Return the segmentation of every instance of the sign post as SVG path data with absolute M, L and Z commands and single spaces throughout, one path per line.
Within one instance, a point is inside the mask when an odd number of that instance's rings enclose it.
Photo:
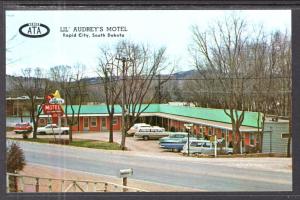
M 217 156 L 217 137 L 215 133 L 214 138 L 215 151 L 214 152 L 216 158 Z
M 187 128 L 185 129 L 188 129 L 188 138 L 187 142 L 188 146 L 188 156 L 190 156 L 190 139 L 189 141 L 190 137 L 190 133 L 191 127 L 194 125 L 192 124 L 185 124 L 183 125 Z
M 59 134 L 59 138 L 61 142 L 61 114 L 58 114 L 58 120 Z

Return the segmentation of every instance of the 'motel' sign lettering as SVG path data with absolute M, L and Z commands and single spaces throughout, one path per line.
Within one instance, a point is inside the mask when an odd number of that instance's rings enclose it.
M 60 105 L 58 104 L 44 104 L 42 108 L 43 108 L 44 114 L 50 114 L 54 112 L 63 112 L 63 111 Z
M 19 29 L 19 33 L 22 35 L 26 37 L 34 38 L 38 38 L 43 37 L 49 34 L 50 30 L 51 29 L 47 26 L 43 24 L 39 23 L 29 23 L 22 25 Z

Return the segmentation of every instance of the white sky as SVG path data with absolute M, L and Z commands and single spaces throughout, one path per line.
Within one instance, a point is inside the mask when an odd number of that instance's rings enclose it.
M 39 67 L 46 69 L 60 64 L 73 65 L 77 63 L 86 65 L 88 69 L 85 74 L 93 77 L 98 62 L 97 57 L 99 53 L 99 47 L 103 45 L 114 45 L 120 40 L 125 39 L 135 42 L 148 44 L 154 48 L 167 47 L 167 54 L 171 62 L 176 61 L 180 70 L 187 70 L 192 69 L 189 59 L 188 46 L 191 42 L 191 25 L 197 25 L 204 30 L 211 23 L 216 20 L 223 18 L 232 11 L 207 10 L 121 10 L 100 10 L 96 11 L 6 11 L 6 30 L 7 46 L 10 50 L 7 53 L 7 64 L 9 58 L 15 61 L 6 66 L 6 73 L 11 75 L 18 74 L 21 68 L 32 67 L 32 68 Z M 291 10 L 248 10 L 246 11 L 234 11 L 246 19 L 249 25 L 258 25 L 262 24 L 267 32 L 272 32 L 278 30 L 291 32 Z M 64 26 L 68 27 L 83 26 L 104 26 L 126 26 L 128 30 L 123 38 L 64 38 L 59 29 Z M 28 38 L 21 35 L 18 31 L 20 26 L 32 22 L 42 23 L 50 27 L 50 34 L 41 38 Z M 13 40 L 9 41 L 14 35 L 16 36 Z

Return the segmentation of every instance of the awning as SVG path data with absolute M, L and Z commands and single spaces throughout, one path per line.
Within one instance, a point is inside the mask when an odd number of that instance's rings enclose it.
M 192 123 L 196 125 L 201 125 L 228 130 L 232 131 L 232 125 L 227 123 L 217 122 L 206 120 L 193 118 L 175 115 L 168 114 L 162 113 L 152 113 L 152 115 L 149 114 L 151 113 L 145 113 L 147 114 L 142 113 L 141 116 L 156 116 L 170 119 L 184 122 L 188 123 Z M 258 130 L 257 128 L 253 127 L 241 126 L 240 128 L 240 132 L 257 132 Z M 261 130 L 260 128 L 259 130 Z

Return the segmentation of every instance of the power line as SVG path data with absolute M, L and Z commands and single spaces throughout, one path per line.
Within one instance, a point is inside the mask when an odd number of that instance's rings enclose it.
M 150 79 L 148 80 L 151 81 L 160 81 L 158 82 L 165 81 L 220 81 L 220 79 L 220 78 L 171 78 L 164 78 L 160 76 L 157 78 Z M 103 84 L 114 82 L 112 83 L 121 82 L 122 80 L 122 78 L 121 78 L 117 80 L 110 80 L 105 82 L 100 80 L 100 81 L 92 83 L 87 83 L 83 81 L 84 84 L 83 87 L 86 86 L 105 85 Z M 226 78 L 221 78 L 223 80 L 229 79 L 232 80 L 263 80 L 268 81 L 271 79 L 267 79 L 264 77 L 252 77 L 242 78 L 236 77 L 232 78 L 228 77 L 224 77 Z M 279 76 L 277 77 L 272 77 L 271 80 L 275 80 L 282 79 L 282 80 L 291 79 L 291 77 L 283 76 Z M 133 81 L 131 80 L 138 81 L 144 81 L 149 79 L 146 78 L 132 78 L 134 79 L 129 79 L 129 81 Z M 63 88 L 66 89 L 78 88 L 78 85 L 71 85 L 73 86 L 67 86 Z M 24 91 L 21 89 L 12 89 L 15 91 Z M 223 91 L 221 92 L 220 90 L 220 93 L 224 93 Z M 83 80 L 85 79 L 81 79 L 81 81 Z M 239 88 L 234 88 L 237 89 Z

